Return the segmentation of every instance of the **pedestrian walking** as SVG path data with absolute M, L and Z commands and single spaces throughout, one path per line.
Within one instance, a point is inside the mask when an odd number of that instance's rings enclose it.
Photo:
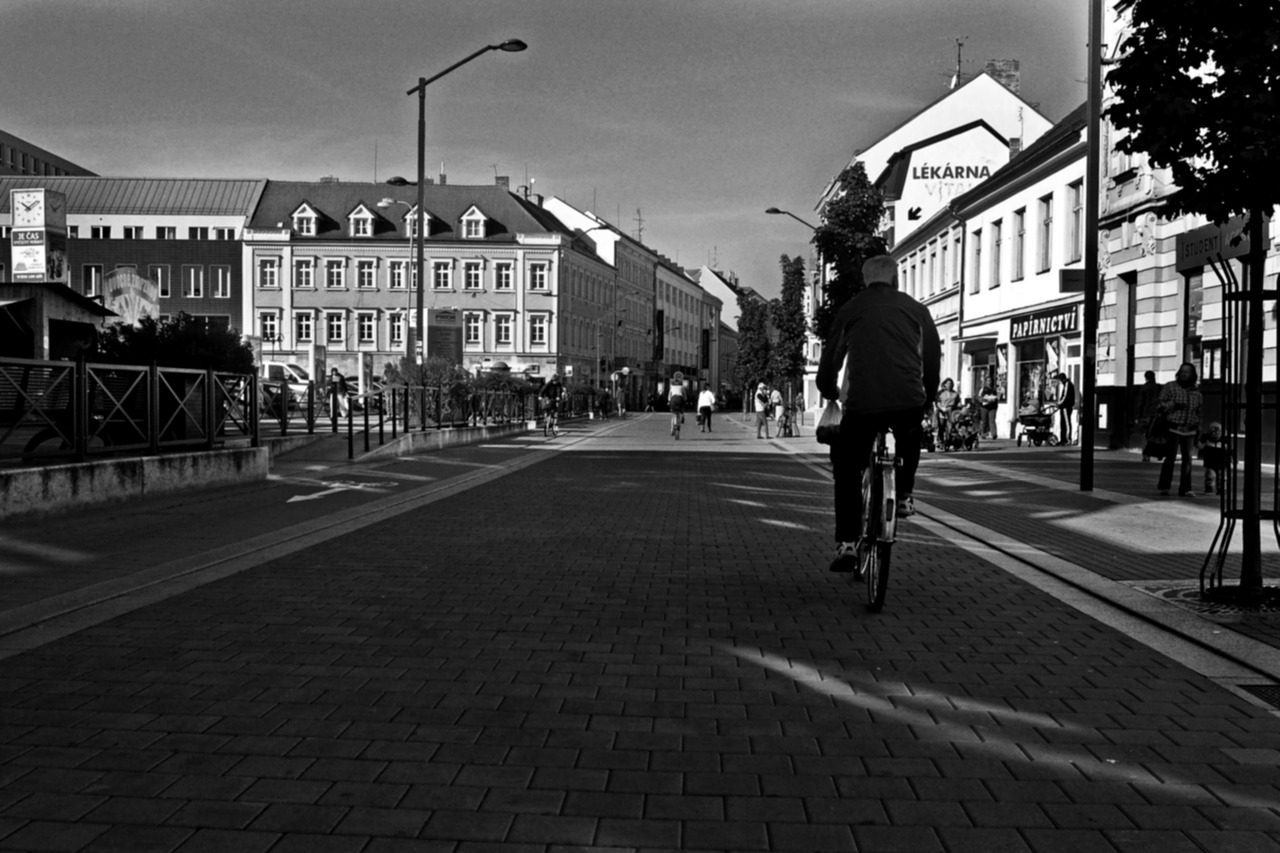
M 1192 453 L 1199 430 L 1203 404 L 1202 394 L 1198 387 L 1198 378 L 1195 366 L 1189 362 L 1184 362 L 1177 371 L 1174 381 L 1168 383 L 1162 388 L 1157 408 L 1161 418 L 1165 421 L 1170 438 L 1169 448 L 1161 467 L 1158 483 L 1158 489 L 1161 495 L 1168 495 L 1171 486 L 1175 456 L 1181 453 L 1181 463 L 1178 495 L 1186 497 L 1195 497 L 1192 487 Z
M 950 435 L 954 412 L 958 409 L 961 399 L 959 394 L 954 387 L 954 381 L 950 378 L 945 378 L 937 390 L 934 405 L 934 427 L 939 446 L 946 449 Z
M 1060 444 L 1065 445 L 1071 444 L 1073 439 L 1073 415 L 1076 404 L 1076 390 L 1074 384 L 1065 373 L 1059 372 L 1055 377 L 1058 386 L 1057 391 L 1056 402 L 1058 407 L 1060 432 L 1059 437 Z
M 765 382 L 759 382 L 754 397 L 754 409 L 756 417 L 757 438 L 770 439 L 769 431 L 768 418 L 770 403 L 769 389 Z M 764 435 L 760 435 L 763 429 Z
M 1135 426 L 1143 437 L 1142 461 L 1146 462 L 1153 456 L 1162 460 L 1165 450 L 1164 437 L 1155 437 L 1152 433 L 1152 427 L 1158 415 L 1158 406 L 1161 387 L 1156 381 L 1155 371 L 1147 370 L 1144 374 L 1144 383 L 1139 390 L 1137 400 Z
M 349 385 L 336 367 L 331 369 L 329 384 L 329 392 L 334 409 L 340 416 L 345 418 L 348 414 L 349 408 Z
M 698 411 L 699 415 L 700 431 L 711 432 L 711 415 L 716 403 L 714 391 L 713 393 L 708 386 L 700 392 L 698 400 Z
M 779 389 L 775 387 L 770 391 L 770 416 L 780 421 L 783 413 L 784 400 Z M 777 432 L 781 438 L 781 429 L 779 423 Z
M 998 396 L 991 384 L 988 382 L 983 385 L 979 395 L 982 419 L 981 424 L 983 438 L 993 439 L 997 438 L 996 414 L 998 406 Z

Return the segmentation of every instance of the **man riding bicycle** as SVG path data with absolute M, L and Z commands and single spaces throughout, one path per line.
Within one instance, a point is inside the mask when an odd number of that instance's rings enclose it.
M 862 479 L 877 432 L 892 431 L 901 465 L 895 472 L 898 517 L 915 514 L 912 493 L 920 456 L 922 415 L 931 408 L 939 383 L 941 350 L 938 332 L 928 308 L 897 289 L 897 265 L 888 255 L 869 258 L 861 269 L 867 287 L 843 304 L 836 315 L 822 353 L 816 387 L 827 400 L 841 398 L 840 372 L 843 368 L 845 393 L 839 435 L 830 452 L 833 468 L 837 551 L 829 570 L 844 573 L 857 569 L 856 548 L 863 526 Z
M 543 387 L 541 395 L 543 402 L 546 419 L 544 423 L 544 434 L 549 431 L 553 437 L 558 436 L 558 417 L 561 399 L 563 394 L 563 387 L 557 375 L 553 373 Z

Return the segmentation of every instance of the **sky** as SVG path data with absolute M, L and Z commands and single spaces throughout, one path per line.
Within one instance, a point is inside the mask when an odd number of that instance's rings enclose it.
M 781 254 L 808 256 L 810 231 L 790 217 L 764 215 L 765 207 L 779 207 L 816 226 L 815 206 L 824 187 L 864 148 L 946 92 L 961 40 L 964 74 L 977 74 L 988 59 L 1018 59 L 1023 97 L 1055 123 L 1085 99 L 1087 3 L 1058 0 L 358 0 L 0 0 L 0 129 L 105 176 L 369 181 L 416 177 L 418 102 L 407 90 L 478 50 L 514 37 L 529 44 L 523 53 L 488 51 L 426 87 L 426 175 L 446 172 L 450 184 L 492 184 L 496 175 L 592 211 L 688 269 L 711 264 L 770 297 L 779 293 Z

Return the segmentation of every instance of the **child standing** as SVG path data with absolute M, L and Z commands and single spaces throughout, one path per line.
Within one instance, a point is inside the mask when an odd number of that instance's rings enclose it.
M 1197 457 L 1202 460 L 1204 465 L 1204 489 L 1206 493 L 1220 493 L 1225 468 L 1230 462 L 1230 452 L 1222 439 L 1222 425 L 1218 422 L 1209 423 L 1208 431 L 1199 437 L 1200 447 Z

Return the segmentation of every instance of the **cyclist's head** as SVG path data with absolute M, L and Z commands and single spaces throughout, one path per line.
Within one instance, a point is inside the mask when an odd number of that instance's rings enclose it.
M 884 283 L 896 288 L 898 281 L 898 267 L 895 261 L 888 255 L 879 255 L 870 258 L 862 265 L 862 273 L 864 281 L 867 285 L 877 283 Z

